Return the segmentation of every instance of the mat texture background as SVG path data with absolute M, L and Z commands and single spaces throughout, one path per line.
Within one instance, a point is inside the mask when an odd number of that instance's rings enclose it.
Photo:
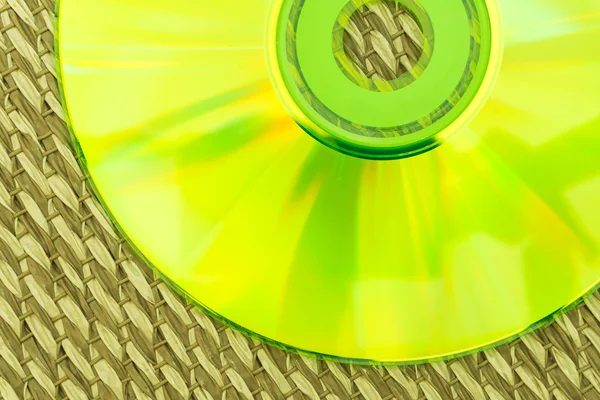
M 398 3 L 392 0 L 382 0 L 361 7 L 350 15 L 348 22 L 344 27 L 345 32 L 343 36 L 344 50 L 351 61 L 365 77 L 376 80 L 393 80 L 412 70 L 421 57 L 426 39 L 421 28 L 414 15 Z
M 331 363 L 289 354 L 247 338 L 219 324 L 182 299 L 139 260 L 113 228 L 95 198 L 75 157 L 60 102 L 54 54 L 54 4 L 52 0 L 0 0 L 0 210 L 0 397 L 7 399 L 124 399 L 135 398 L 184 399 L 452 399 L 600 399 L 600 296 L 596 293 L 566 315 L 528 336 L 498 348 L 452 361 L 404 367 L 360 367 Z

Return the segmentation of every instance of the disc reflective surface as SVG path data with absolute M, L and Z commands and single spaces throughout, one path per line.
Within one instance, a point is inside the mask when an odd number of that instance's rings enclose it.
M 464 35 L 447 41 L 441 5 L 451 0 L 406 1 L 427 39 L 432 38 L 429 61 L 416 63 L 423 70 L 385 85 L 359 75 L 336 49 L 336 26 L 346 26 L 343 11 L 351 1 L 320 2 L 329 6 L 314 56 L 322 53 L 329 81 L 319 79 L 301 18 L 318 18 L 318 2 L 260 1 L 61 0 L 58 25 L 58 50 L 66 108 L 88 172 L 112 217 L 140 253 L 174 284 L 215 315 L 267 340 L 312 353 L 363 362 L 405 362 L 433 359 L 470 351 L 510 338 L 573 302 L 596 285 L 600 276 L 600 106 L 600 5 L 599 1 L 525 0 L 472 1 L 479 23 L 471 23 L 469 8 L 449 6 Z M 446 98 L 457 112 L 439 127 L 426 118 Z M 399 138 L 373 133 L 419 120 L 418 130 Z M 309 88 L 333 115 L 314 107 L 294 67 L 293 51 Z M 473 77 L 464 90 L 465 104 L 452 94 L 468 65 Z M 299 6 L 296 37 L 278 29 Z M 391 114 L 388 101 L 411 103 L 402 94 L 415 90 L 414 104 Z M 478 40 L 486 56 L 473 65 L 470 51 Z M 290 54 L 277 34 L 297 40 Z M 372 160 L 381 148 L 390 149 L 386 161 Z M 437 82 L 447 64 L 450 83 Z M 333 123 L 339 116 L 352 124 Z M 416 155 L 402 153 L 417 146 Z M 337 84 L 345 97 L 335 96 Z

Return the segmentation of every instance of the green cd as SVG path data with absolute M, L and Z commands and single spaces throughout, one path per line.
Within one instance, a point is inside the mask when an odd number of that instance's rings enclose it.
M 522 0 L 206 0 L 60 0 L 57 45 L 64 102 L 80 160 L 113 222 L 139 254 L 176 288 L 214 317 L 256 338 L 304 354 L 361 364 L 422 362 L 457 356 L 508 340 L 557 315 L 598 284 L 600 273 L 600 107 L 600 4 L 596 1 Z

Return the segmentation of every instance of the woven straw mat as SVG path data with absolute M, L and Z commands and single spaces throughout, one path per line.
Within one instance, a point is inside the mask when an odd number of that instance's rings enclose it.
M 421 30 L 413 15 L 397 2 L 390 0 L 372 3 L 363 6 L 350 16 L 347 26 L 345 26 L 344 49 L 349 58 L 363 75 L 371 79 L 388 80 L 396 79 L 413 68 L 421 56 L 425 39 Z
M 452 361 L 403 367 L 361 367 L 332 363 L 290 354 L 247 338 L 213 320 L 183 300 L 138 259 L 114 229 L 94 197 L 74 155 L 59 98 L 53 50 L 54 8 L 53 0 L 0 0 L 0 64 L 2 105 L 0 115 L 0 397 L 7 399 L 254 399 L 553 399 L 600 399 L 600 325 L 600 295 L 592 295 L 571 312 L 530 335 L 491 350 Z

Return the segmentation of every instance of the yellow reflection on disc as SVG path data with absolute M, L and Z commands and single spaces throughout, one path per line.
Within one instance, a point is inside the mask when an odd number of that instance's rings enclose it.
M 503 61 L 490 97 L 476 117 L 439 147 L 415 157 L 389 161 L 373 161 L 345 155 L 318 142 L 297 125 L 284 108 L 271 84 L 266 53 L 270 1 L 256 1 L 60 0 L 58 46 L 65 104 L 89 174 L 112 217 L 144 257 L 172 282 L 215 315 L 261 337 L 303 351 L 361 362 L 405 362 L 437 358 L 481 348 L 518 334 L 565 307 L 595 286 L 600 275 L 600 162 L 600 51 L 600 5 L 597 1 L 499 0 L 504 36 Z

